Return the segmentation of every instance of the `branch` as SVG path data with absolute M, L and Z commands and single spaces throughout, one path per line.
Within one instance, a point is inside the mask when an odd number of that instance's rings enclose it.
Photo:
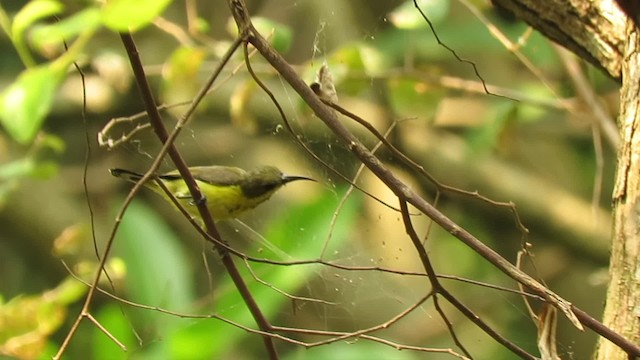
M 163 144 L 163 150 L 166 150 L 186 183 L 206 228 L 207 234 L 216 239 L 221 238 L 206 205 L 206 199 L 201 192 L 188 168 L 186 163 L 173 144 L 173 141 L 195 108 L 228 60 L 222 61 L 220 67 L 212 75 L 209 81 L 194 100 L 191 107 L 182 117 L 170 137 L 164 126 L 149 85 L 135 44 L 130 34 L 121 34 L 121 38 L 129 56 L 132 68 L 152 127 Z M 228 251 L 224 248 L 215 244 L 216 249 L 220 255 L 223 263 L 241 296 L 262 332 L 271 332 L 271 325 L 263 314 L 239 272 Z M 264 344 L 270 359 L 278 359 L 277 352 L 271 336 L 263 336 Z M 241 42 L 242 32 L 228 53 L 228 58 L 235 51 Z M 162 158 L 162 151 L 157 158 Z M 149 171 L 145 176 L 151 175 Z
M 621 77 L 621 69 L 623 49 L 625 38 L 625 15 L 612 1 L 600 0 L 589 1 L 577 0 L 492 0 L 493 4 L 512 13 L 518 18 L 523 20 L 547 37 L 575 53 L 580 57 L 606 72 L 610 76 L 619 81 Z
M 323 121 L 328 128 L 347 145 L 348 149 L 374 173 L 398 198 L 411 204 L 420 210 L 445 230 L 474 250 L 501 271 L 510 277 L 529 288 L 532 292 L 540 296 L 564 313 L 571 322 L 579 329 L 583 329 L 580 320 L 631 354 L 640 355 L 640 347 L 628 341 L 611 336 L 613 332 L 609 329 L 603 332 L 597 330 L 583 317 L 584 313 L 578 313 L 579 319 L 573 311 L 572 304 L 524 273 L 483 243 L 478 239 L 439 211 L 400 180 L 375 157 L 337 118 L 333 110 L 325 105 L 295 71 L 270 45 L 252 26 L 247 8 L 243 0 L 227 0 L 238 28 L 242 31 L 248 31 L 247 39 L 278 72 L 282 77 L 298 94 L 313 111 L 318 118 Z

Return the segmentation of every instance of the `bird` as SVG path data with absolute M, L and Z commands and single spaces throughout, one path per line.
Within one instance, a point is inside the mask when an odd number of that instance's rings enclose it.
M 275 166 L 263 166 L 247 171 L 237 167 L 221 166 L 197 166 L 189 168 L 205 199 L 208 209 L 215 221 L 233 219 L 266 201 L 278 190 L 286 184 L 297 180 L 317 181 L 311 178 L 300 176 L 285 175 Z M 200 218 L 200 214 L 184 180 L 178 171 L 174 170 L 161 175 L 154 175 L 143 185 L 161 195 L 166 200 L 172 202 L 170 198 L 154 179 L 160 180 L 169 191 L 192 216 Z M 112 175 L 130 182 L 136 183 L 145 175 L 134 171 L 118 168 L 113 168 L 109 170 Z

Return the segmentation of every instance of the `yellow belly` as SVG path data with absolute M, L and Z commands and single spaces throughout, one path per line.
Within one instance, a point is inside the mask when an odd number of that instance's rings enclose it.
M 247 198 L 242 192 L 240 186 L 217 186 L 197 181 L 200 189 L 206 198 L 207 208 L 215 220 L 222 220 L 234 218 L 246 211 L 254 208 L 261 203 L 269 199 L 273 193 L 273 191 L 259 197 L 251 198 Z M 165 183 L 167 187 L 178 200 L 185 209 L 194 217 L 199 218 L 200 214 L 190 195 L 185 183 L 181 181 L 178 183 L 174 182 L 170 184 Z M 159 188 L 154 190 L 170 201 L 167 195 Z

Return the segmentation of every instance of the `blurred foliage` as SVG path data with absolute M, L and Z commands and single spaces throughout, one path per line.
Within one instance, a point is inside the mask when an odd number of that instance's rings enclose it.
M 74 302 L 80 300 L 85 291 L 85 286 L 70 277 L 62 282 L 54 289 L 32 296 L 18 296 L 7 302 L 0 298 L 0 353 L 14 356 L 18 358 L 36 358 L 40 357 L 51 335 L 61 326 L 68 316 L 67 307 Z
M 605 289 L 601 273 L 606 265 L 610 224 L 608 204 L 616 149 L 595 141 L 589 106 L 578 99 L 557 51 L 546 39 L 479 1 L 469 2 L 518 47 L 516 53 L 529 59 L 543 79 L 498 41 L 464 3 L 452 0 L 417 1 L 439 34 L 440 41 L 477 67 L 479 79 L 471 66 L 440 45 L 412 1 L 318 1 L 248 0 L 256 26 L 310 84 L 323 63 L 331 70 L 340 104 L 384 132 L 393 126 L 388 139 L 445 184 L 479 192 L 498 201 L 513 201 L 530 232 L 526 240 L 533 244 L 535 266 L 526 268 L 575 304 L 598 318 Z M 128 186 L 110 178 L 106 169 L 117 166 L 143 171 L 161 146 L 145 127 L 110 152 L 94 141 L 109 119 L 121 118 L 106 135 L 115 141 L 147 120 L 138 114 L 142 108 L 117 31 L 132 30 L 168 127 L 172 127 L 226 50 L 237 31 L 224 2 L 119 1 L 95 2 L 35 0 L 0 4 L 1 47 L 0 98 L 0 256 L 0 354 L 24 359 L 49 358 L 56 352 L 79 311 L 86 286 L 72 279 L 61 260 L 79 277 L 90 282 Z M 320 184 L 289 185 L 241 221 L 220 224 L 225 239 L 237 249 L 253 256 L 284 260 L 321 259 L 347 266 L 378 266 L 407 271 L 422 271 L 396 211 L 355 191 L 341 207 L 337 205 L 347 190 L 345 182 L 313 160 L 284 129 L 276 109 L 247 73 L 241 52 L 235 55 L 175 144 L 191 165 L 218 164 L 250 168 L 258 164 L 274 164 L 289 173 L 310 175 Z M 256 358 L 264 356 L 260 337 L 209 316 L 214 314 L 252 328 L 256 327 L 215 254 L 174 210 L 152 194 L 142 191 L 125 214 L 108 265 L 109 281 L 103 278 L 100 287 L 143 308 L 100 294 L 90 310 L 99 322 L 128 349 L 124 352 L 100 330 L 84 322 L 68 348 L 66 358 L 202 359 L 217 358 Z M 386 322 L 429 292 L 426 279 L 369 271 L 348 271 L 316 265 L 290 266 L 250 263 L 250 269 L 237 260 L 257 302 L 274 324 L 306 329 L 354 331 Z M 302 142 L 340 173 L 353 178 L 359 164 L 258 54 L 250 53 L 253 69 L 275 94 Z M 511 261 L 524 240 L 509 209 L 466 196 L 443 194 L 437 207 Z M 535 328 L 518 296 L 446 279 L 451 291 L 505 336 L 536 354 Z M 509 287 L 515 285 L 445 231 L 431 227 L 423 216 L 413 217 L 438 272 Z M 309 349 L 278 342 L 283 359 L 341 358 L 448 359 L 451 355 L 397 350 L 371 341 L 349 339 Z M 373 334 L 400 344 L 457 349 L 431 301 L 399 321 Z M 514 357 L 445 304 L 445 310 L 462 341 L 476 358 L 509 359 Z M 558 342 L 563 358 L 588 358 L 596 337 L 591 333 L 581 334 L 562 322 Z M 617 109 L 617 85 L 585 65 L 584 72 L 614 119 Z M 409 171 L 382 149 L 378 154 L 387 166 L 430 199 L 435 197 L 434 186 Z M 392 207 L 398 200 L 366 170 L 356 183 Z M 377 141 L 361 127 L 344 118 L 345 125 L 372 148 Z M 325 300 L 325 303 L 294 300 L 258 282 L 253 275 L 285 293 Z M 301 332 L 291 336 L 310 343 L 327 338 Z M 257 245 L 267 240 L 283 252 Z M 485 94 L 482 79 L 496 92 Z M 74 61 L 83 71 L 84 83 L 73 66 Z M 173 168 L 167 159 L 162 169 Z

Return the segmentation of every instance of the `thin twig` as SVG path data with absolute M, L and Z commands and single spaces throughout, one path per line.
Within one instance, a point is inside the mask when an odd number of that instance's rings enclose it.
M 323 103 L 345 116 L 355 121 L 359 124 L 363 126 L 379 140 L 399 160 L 409 167 L 423 176 L 436 187 L 438 191 L 470 196 L 491 205 L 508 208 L 512 212 L 516 226 L 519 230 L 525 239 L 529 231 L 524 225 L 513 202 L 501 202 L 490 199 L 482 195 L 477 191 L 469 191 L 451 186 L 443 183 L 438 180 L 421 166 L 399 150 L 392 144 L 369 122 L 360 117 L 337 104 L 321 99 Z
M 515 99 L 509 98 L 502 95 L 491 93 L 488 89 L 485 81 L 483 77 L 481 76 L 475 63 L 469 60 L 461 58 L 456 51 L 441 41 L 436 31 L 434 26 L 428 17 L 418 5 L 417 0 L 413 0 L 414 7 L 415 7 L 428 25 L 438 44 L 440 46 L 444 48 L 448 51 L 460 62 L 468 64 L 471 66 L 476 76 L 481 82 L 483 86 L 485 93 L 492 96 L 500 97 L 505 98 L 516 101 Z
M 400 198 L 404 199 L 433 219 L 436 223 L 466 244 L 507 275 L 523 283 L 535 293 L 541 296 L 558 308 L 568 317 L 577 328 L 582 329 L 582 326 L 571 309 L 571 304 L 516 268 L 509 262 L 435 208 L 412 190 L 392 173 L 345 127 L 338 121 L 330 109 L 324 105 L 307 85 L 278 53 L 276 53 L 263 37 L 248 24 L 241 23 L 248 17 L 246 7 L 242 0 L 229 0 L 234 17 L 240 28 L 250 28 L 251 32 L 248 39 L 263 56 L 280 74 L 304 100 L 321 120 L 341 139 L 354 154 Z M 640 354 L 640 347 L 628 342 L 620 346 L 635 348 Z
M 286 116 L 282 107 L 275 97 L 273 93 L 260 79 L 255 73 L 247 56 L 247 48 L 245 44 L 245 61 L 248 71 L 254 80 L 263 91 L 265 92 L 276 108 L 287 130 L 292 136 L 295 141 L 311 156 L 324 167 L 357 189 L 362 193 L 378 202 L 384 206 L 396 211 L 400 211 L 398 209 L 389 204 L 388 204 L 378 197 L 364 189 L 336 170 L 322 159 L 310 149 L 308 145 L 302 141 L 302 136 L 296 133 L 291 124 Z
M 249 271 L 254 279 L 261 284 L 292 300 L 295 301 L 309 302 L 318 303 L 326 305 L 337 305 L 337 303 L 332 302 L 325 300 L 313 298 L 305 297 L 298 296 L 290 294 L 281 289 L 280 289 L 257 276 L 250 264 L 249 259 L 244 259 L 246 267 Z
M 471 310 L 454 296 L 445 288 L 440 283 L 426 251 L 413 227 L 407 204 L 404 200 L 400 200 L 400 204 L 403 222 L 405 226 L 405 229 L 415 248 L 432 285 L 437 294 L 440 294 L 460 312 L 479 327 L 487 334 L 503 346 L 524 359 L 534 359 L 536 358 L 503 336 L 499 334 Z M 448 327 L 454 340 L 458 340 L 452 328 Z M 444 320 L 446 324 L 448 321 L 445 316 Z M 466 353 L 464 347 L 460 348 Z M 463 344 L 455 342 L 460 346 Z
M 142 95 L 149 118 L 156 134 L 164 145 L 156 160 L 161 160 L 166 152 L 169 155 L 186 184 L 203 221 L 208 234 L 217 239 L 222 239 L 215 225 L 212 217 L 206 205 L 206 199 L 201 192 L 186 163 L 173 144 L 173 142 L 185 124 L 193 113 L 233 54 L 244 40 L 245 33 L 241 32 L 230 47 L 225 55 L 221 60 L 218 67 L 214 70 L 208 80 L 193 100 L 191 105 L 181 117 L 170 136 L 164 127 L 153 96 L 145 75 L 134 41 L 130 34 L 120 34 L 129 55 L 135 77 Z M 223 247 L 215 246 L 220 255 L 223 263 L 242 298 L 261 330 L 269 333 L 271 325 L 262 312 L 234 263 L 233 259 Z M 272 337 L 263 336 L 263 342 L 269 358 L 274 360 L 279 358 Z M 157 169 L 150 169 L 140 181 L 146 181 Z
M 308 348 L 320 346 L 320 342 L 309 343 L 301 341 L 271 332 L 265 332 L 251 328 L 223 317 L 217 314 L 188 314 L 174 311 L 155 306 L 152 306 L 138 303 L 122 298 L 101 288 L 97 287 L 97 291 L 109 297 L 126 305 L 136 308 L 153 311 L 182 318 L 199 319 L 216 319 L 243 330 L 250 333 L 264 336 L 268 336 L 282 341 Z M 366 334 L 362 334 L 356 335 L 348 332 L 328 331 L 309 329 L 297 329 L 273 325 L 272 329 L 279 332 L 305 334 L 336 337 L 344 338 L 348 336 L 380 343 L 394 348 L 398 350 L 409 350 L 436 353 L 446 353 L 463 360 L 469 359 L 457 353 L 451 349 L 432 348 L 415 346 L 401 344 Z M 90 287 L 91 285 L 72 272 L 70 268 L 64 263 L 63 263 L 70 275 L 80 282 Z M 335 339 L 330 342 L 335 342 Z

